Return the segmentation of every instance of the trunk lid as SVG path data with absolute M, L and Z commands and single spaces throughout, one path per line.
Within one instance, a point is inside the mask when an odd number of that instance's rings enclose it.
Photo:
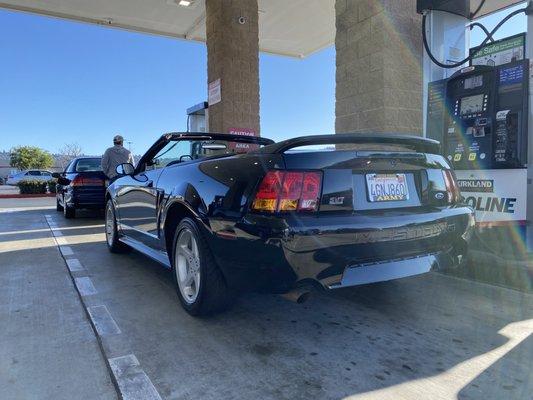
M 411 151 L 333 150 L 300 151 L 290 151 L 283 154 L 286 169 L 311 170 L 319 170 L 323 172 L 322 191 L 320 199 L 319 212 L 342 212 L 375 211 L 387 209 L 421 207 L 431 205 L 444 205 L 447 201 L 447 192 L 442 170 L 450 169 L 443 157 L 438 155 Z

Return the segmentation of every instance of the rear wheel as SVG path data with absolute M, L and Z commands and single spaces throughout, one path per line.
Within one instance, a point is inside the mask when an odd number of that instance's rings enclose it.
M 106 205 L 105 214 L 105 229 L 106 241 L 109 251 L 115 253 L 122 253 L 129 250 L 129 247 L 123 243 L 119 241 L 119 237 L 118 232 L 114 207 L 112 200 L 108 200 Z
M 67 219 L 71 219 L 75 218 L 76 214 L 76 212 L 75 208 L 67 205 L 63 196 L 63 213 L 65 218 Z
M 189 218 L 184 218 L 176 229 L 173 246 L 172 268 L 178 296 L 183 307 L 188 313 L 194 316 L 209 315 L 226 309 L 231 303 L 232 295 L 219 268 L 215 263 L 212 255 L 195 222 Z

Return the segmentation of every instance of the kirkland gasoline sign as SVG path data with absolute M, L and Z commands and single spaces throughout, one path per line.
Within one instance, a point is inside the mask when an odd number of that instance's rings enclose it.
M 526 221 L 527 191 L 527 169 L 513 169 L 505 170 L 455 170 L 460 190 L 465 202 L 475 210 L 477 222 Z

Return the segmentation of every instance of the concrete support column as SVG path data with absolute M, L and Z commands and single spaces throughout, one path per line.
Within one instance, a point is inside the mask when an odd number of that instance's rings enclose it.
M 422 134 L 422 58 L 421 19 L 416 12 L 416 0 L 336 0 L 336 119 L 335 128 L 337 133 L 358 132 L 393 132 Z
M 209 106 L 209 131 L 214 132 L 221 132 L 226 133 L 231 129 L 240 129 L 244 132 L 251 131 L 259 133 L 259 67 L 258 54 L 259 50 L 258 39 L 258 7 L 257 0 L 206 0 L 206 22 L 208 65 L 208 82 L 212 83 L 220 79 L 220 87 L 221 101 Z

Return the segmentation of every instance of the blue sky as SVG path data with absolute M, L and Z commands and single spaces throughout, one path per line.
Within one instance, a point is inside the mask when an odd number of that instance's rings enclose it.
M 114 134 L 120 133 L 133 142 L 134 153 L 142 153 L 161 133 L 186 129 L 185 109 L 206 99 L 206 48 L 203 44 L 147 35 L 33 15 L 0 10 L 0 150 L 7 150 L 16 145 L 36 145 L 54 152 L 66 143 L 77 142 L 87 154 L 100 154 L 109 145 Z M 334 47 L 330 47 L 303 60 L 261 54 L 260 59 L 261 110 L 261 135 L 278 140 L 299 135 L 327 133 L 334 133 L 335 59 Z M 498 37 L 503 37 L 525 30 L 525 18 L 517 17 L 504 27 Z M 499 16 L 485 18 L 485 22 L 490 28 L 498 22 Z M 472 37 L 473 45 L 480 41 L 480 30 L 475 30 Z
M 118 132 L 133 142 L 134 153 L 142 153 L 161 133 L 186 129 L 186 108 L 207 99 L 206 49 L 204 44 L 141 34 L 91 25 L 2 10 L 0 14 L 0 47 L 1 51 L 0 98 L 0 150 L 7 150 L 16 145 L 32 144 L 54 152 L 66 143 L 78 142 L 86 153 L 99 154 L 110 144 L 113 135 Z M 335 52 L 332 46 L 304 60 L 268 55 L 260 55 L 261 102 L 261 123 L 262 135 L 277 140 L 297 135 L 316 133 L 334 133 Z

